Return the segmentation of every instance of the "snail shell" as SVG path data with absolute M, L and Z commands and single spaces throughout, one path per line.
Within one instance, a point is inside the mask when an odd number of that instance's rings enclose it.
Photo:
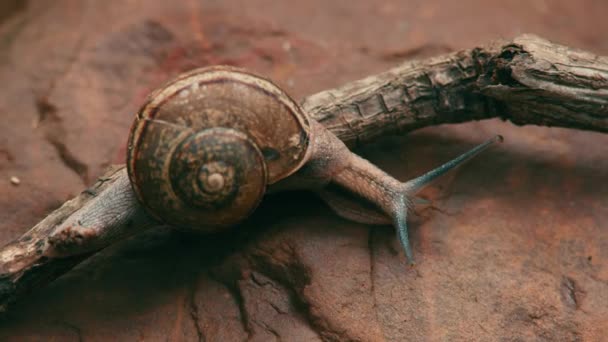
M 272 82 L 239 69 L 227 67 L 202 68 L 182 75 L 151 94 L 140 110 L 131 128 L 128 144 L 127 159 L 128 172 L 134 192 L 149 213 L 168 224 L 180 227 L 208 231 L 235 224 L 247 217 L 257 207 L 267 187 L 297 171 L 309 159 L 310 121 L 298 105 Z

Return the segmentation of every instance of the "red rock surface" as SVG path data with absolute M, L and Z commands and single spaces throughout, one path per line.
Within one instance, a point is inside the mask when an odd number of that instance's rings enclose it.
M 560 129 L 516 126 L 498 120 L 427 129 L 365 147 L 360 153 L 400 179 L 410 178 L 452 157 L 494 133 L 504 134 L 506 142 L 483 155 L 424 193 L 434 206 L 419 211 L 412 224 L 412 242 L 419 266 L 408 270 L 391 228 L 354 224 L 338 218 L 317 199 L 305 193 L 283 194 L 267 200 L 236 236 L 193 237 L 168 231 L 154 231 L 112 247 L 25 300 L 0 324 L 1 341 L 58 340 L 234 341 L 248 338 L 257 341 L 351 340 L 370 341 L 503 340 L 600 341 L 608 335 L 608 159 L 608 135 Z M 0 7 L 0 118 L 0 243 L 9 242 L 92 181 L 109 164 L 123 162 L 125 137 L 133 115 L 146 93 L 174 74 L 198 66 L 225 63 L 246 67 L 273 78 L 297 98 L 387 69 L 403 60 L 429 56 L 527 32 L 602 54 L 607 54 L 608 4 L 600 1 L 478 1 L 243 1 L 57 1 L 49 2 L 4 1 Z M 17 187 L 9 182 L 14 175 L 22 181 Z

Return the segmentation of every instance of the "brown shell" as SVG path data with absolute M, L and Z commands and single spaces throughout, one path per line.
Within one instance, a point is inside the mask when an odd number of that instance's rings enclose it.
M 127 154 L 127 165 L 130 179 L 134 190 L 140 200 L 153 215 L 172 225 L 194 227 L 207 227 L 232 225 L 248 216 L 264 194 L 266 184 L 272 184 L 297 171 L 309 158 L 310 123 L 307 117 L 296 103 L 275 85 L 269 81 L 236 68 L 226 67 L 214 67 L 195 70 L 180 76 L 152 94 L 139 112 L 131 128 Z M 233 194 L 217 203 L 207 203 L 208 197 L 192 202 L 191 189 L 182 188 L 198 179 L 202 163 L 216 170 L 223 170 L 225 178 L 237 182 L 238 195 Z M 226 163 L 217 152 L 223 139 L 230 142 L 231 160 L 239 153 L 251 152 L 252 156 L 239 157 L 245 165 L 235 165 L 233 171 L 226 171 L 225 167 L 216 165 Z M 192 162 L 179 164 L 175 159 L 179 155 L 187 155 Z M 213 179 L 220 184 L 224 185 L 223 178 L 215 175 Z M 203 135 L 204 139 L 196 139 L 191 143 L 185 143 L 194 137 Z M 199 158 L 192 155 L 198 149 L 203 154 Z M 212 136 L 204 132 L 219 128 Z M 235 148 L 237 139 L 244 147 Z M 196 172 L 195 176 L 188 176 L 186 172 Z M 204 146 L 209 143 L 216 147 L 208 148 Z M 189 180 L 175 179 L 183 176 Z

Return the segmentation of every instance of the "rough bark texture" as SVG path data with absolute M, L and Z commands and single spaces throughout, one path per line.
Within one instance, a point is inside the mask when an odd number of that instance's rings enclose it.
M 461 122 L 497 116 L 504 118 L 513 117 L 518 124 L 538 124 L 603 131 L 608 131 L 608 81 L 608 63 L 603 63 L 606 59 L 587 52 L 576 51 L 527 34 L 510 42 L 503 42 L 501 47 L 477 48 L 442 57 L 435 57 L 429 62 L 408 62 L 385 73 L 368 77 L 334 90 L 328 90 L 304 99 L 304 106 L 310 115 L 326 125 L 341 139 L 349 144 L 360 143 L 391 134 L 435 124 Z M 154 225 L 154 221 L 145 214 L 132 193 L 123 165 L 99 179 L 96 185 L 64 205 L 21 237 L 0 250 L 0 304 L 2 308 L 30 287 L 53 279 L 77 264 L 78 255 L 88 256 L 94 252 Z M 493 96 L 503 99 L 502 103 L 495 103 Z
M 306 110 L 349 145 L 354 146 L 389 134 L 400 133 L 431 125 L 462 122 L 497 117 L 509 120 L 520 125 L 532 124 L 563 127 L 608 132 L 608 58 L 553 43 L 533 35 L 523 35 L 511 41 L 502 41 L 486 46 L 437 57 L 424 61 L 409 61 L 380 75 L 374 75 L 339 88 L 325 91 L 306 98 L 303 103 Z
M 535 127 L 518 127 L 495 120 L 423 129 L 404 137 L 363 145 L 357 151 L 400 179 L 411 178 L 498 132 L 504 135 L 507 142 L 423 194 L 434 202 L 412 222 L 412 240 L 419 267 L 407 270 L 391 229 L 371 227 L 340 220 L 314 197 L 302 193 L 271 196 L 248 222 L 226 235 L 195 237 L 164 229 L 153 230 L 106 249 L 62 277 L 24 298 L 0 323 L 0 340 L 254 340 L 600 340 L 607 335 L 608 281 L 606 182 L 608 136 L 586 132 Z M 270 77 L 296 96 L 332 88 L 418 57 L 424 64 L 435 61 L 424 57 L 472 47 L 500 36 L 512 37 L 521 32 L 534 32 L 558 42 L 607 55 L 605 4 L 591 1 L 516 2 L 492 1 L 363 2 L 290 2 L 229 0 L 217 3 L 145 1 L 115 2 L 8 2 L 0 19 L 0 79 L 4 85 L 0 97 L 0 111 L 6 124 L 0 126 L 0 238 L 4 244 L 16 238 L 84 188 L 110 164 L 124 161 L 124 142 L 132 116 L 146 94 L 169 77 L 193 67 L 226 63 L 245 67 Z M 572 82 L 585 84 L 587 62 L 574 61 L 585 68 L 566 68 L 558 58 L 550 69 L 536 62 L 525 67 L 539 70 L 529 75 L 519 68 L 533 49 L 521 41 L 469 86 L 481 88 L 500 79 L 502 84 L 474 96 L 493 98 L 494 114 L 521 123 L 513 114 L 528 113 L 566 92 L 582 95 L 588 103 L 602 102 L 602 83 L 593 91 L 569 87 Z M 573 120 L 568 114 L 581 103 L 574 100 L 557 111 L 570 120 L 565 124 L 584 128 L 605 126 L 600 107 L 592 105 Z M 540 80 L 564 73 L 583 76 L 547 93 L 538 91 Z M 460 91 L 436 83 L 431 92 L 442 96 Z M 455 107 L 431 111 L 452 120 L 458 100 L 450 100 Z M 77 261 L 66 259 L 47 269 L 63 271 Z M 359 140 L 364 142 L 380 132 L 371 126 Z M 438 108 L 429 97 L 413 108 Z M 356 145 L 357 135 L 346 129 L 344 138 Z M 544 97 L 537 104 L 526 92 Z M 356 105 L 374 109 L 374 101 Z M 351 125 L 362 121 L 348 113 Z M 542 117 L 542 123 L 555 124 L 552 118 Z M 9 181 L 14 176 L 20 179 L 18 187 Z M 518 72 L 490 72 L 509 68 Z
M 23 235 L 0 249 L 0 310 L 5 311 L 8 305 L 24 294 L 57 278 L 95 252 L 111 244 L 142 231 L 152 226 L 160 226 L 157 222 L 150 218 L 139 205 L 131 189 L 125 167 L 121 166 L 110 169 L 105 175 L 100 177 L 94 185 L 84 191 L 78 196 L 68 201 Z

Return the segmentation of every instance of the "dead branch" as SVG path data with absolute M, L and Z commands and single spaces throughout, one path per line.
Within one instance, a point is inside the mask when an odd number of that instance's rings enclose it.
M 533 35 L 524 35 L 507 42 L 495 42 L 485 47 L 466 50 L 421 61 L 409 61 L 389 71 L 310 96 L 303 101 L 304 108 L 351 147 L 389 134 L 401 133 L 432 125 L 463 122 L 498 117 L 520 125 L 532 124 L 608 132 L 608 58 L 553 43 Z
M 422 61 L 410 61 L 386 72 L 310 96 L 302 101 L 304 109 L 349 145 L 354 146 L 389 134 L 402 133 L 430 125 L 461 122 L 499 117 L 519 125 L 531 124 L 572 128 L 608 132 L 608 58 L 558 45 L 532 35 L 525 35 L 508 42 L 496 42 L 485 47 L 462 51 Z M 30 290 L 54 280 L 91 255 L 115 242 L 159 223 L 148 216 L 138 204 L 132 192 L 125 169 L 121 166 L 109 171 L 91 187 L 53 212 L 29 231 L 0 250 L 0 310 L 5 311 L 8 305 Z

